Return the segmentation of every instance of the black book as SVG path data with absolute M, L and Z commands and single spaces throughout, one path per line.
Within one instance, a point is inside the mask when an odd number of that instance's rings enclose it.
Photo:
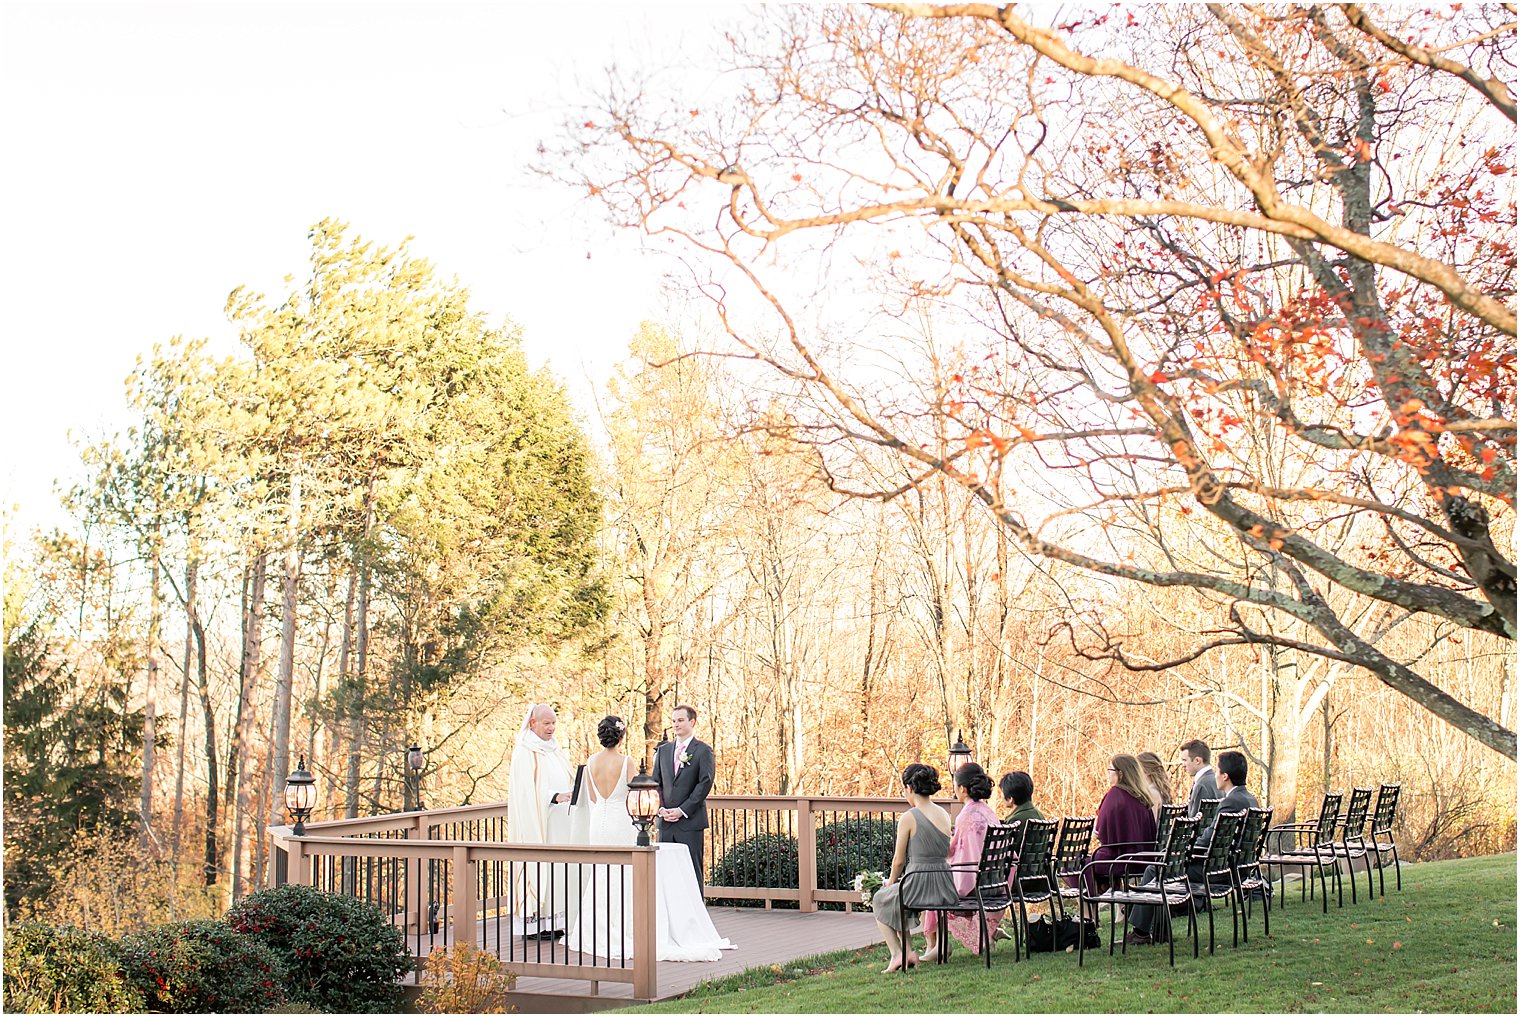
M 577 806 L 581 804 L 581 799 L 583 779 L 585 771 L 585 765 L 581 764 L 576 768 L 572 792 L 571 803 L 572 806 Z

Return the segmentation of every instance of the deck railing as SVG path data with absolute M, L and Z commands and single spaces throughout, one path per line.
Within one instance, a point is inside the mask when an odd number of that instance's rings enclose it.
M 508 969 L 520 975 L 590 980 L 631 983 L 635 999 L 653 999 L 656 992 L 654 848 L 508 844 L 505 802 L 310 823 L 300 838 L 288 827 L 272 827 L 273 885 L 292 881 L 374 902 L 406 936 L 413 955 L 423 959 L 435 948 L 461 942 L 494 952 Z M 712 795 L 707 799 L 710 823 L 705 846 L 705 895 L 709 900 L 762 902 L 767 909 L 784 902 L 806 912 L 825 904 L 842 904 L 847 911 L 861 903 L 850 882 L 861 868 L 887 869 L 891 861 L 896 817 L 910 806 L 900 798 Z M 565 895 L 572 912 L 582 888 L 609 898 L 604 907 L 632 909 L 621 916 L 623 928 L 633 928 L 631 957 L 612 959 L 594 954 L 586 931 L 581 941 L 524 939 L 513 921 L 529 885 Z

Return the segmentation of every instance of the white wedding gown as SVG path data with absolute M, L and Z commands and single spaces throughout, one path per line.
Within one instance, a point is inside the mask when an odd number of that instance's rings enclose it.
M 717 961 L 723 949 L 736 948 L 719 935 L 704 907 L 686 847 L 674 844 L 661 846 L 657 852 L 656 887 L 657 956 L 660 961 Z M 633 931 L 623 929 L 623 917 L 633 915 L 632 875 L 626 866 L 595 865 L 582 887 L 579 910 L 564 940 L 570 949 L 616 961 L 632 957 Z M 587 844 L 598 846 L 633 846 L 638 836 L 627 811 L 629 759 L 611 793 L 601 798 L 588 769 L 584 778 L 589 807 Z

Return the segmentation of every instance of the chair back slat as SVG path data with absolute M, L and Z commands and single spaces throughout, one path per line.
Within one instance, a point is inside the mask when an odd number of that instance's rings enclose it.
M 1340 806 L 1344 796 L 1344 792 L 1329 792 L 1324 794 L 1321 809 L 1317 823 L 1316 837 L 1318 845 L 1323 846 L 1332 844 L 1334 840 L 1334 833 L 1339 821 Z
M 1267 831 L 1270 825 L 1272 809 L 1251 808 L 1246 810 L 1244 819 L 1237 828 L 1236 843 L 1234 849 L 1234 863 L 1237 867 L 1254 865 L 1264 851 Z
M 1237 832 L 1248 815 L 1244 812 L 1222 812 L 1215 817 L 1212 837 L 1205 863 L 1206 873 L 1229 873 L 1232 857 L 1236 846 Z
M 1200 800 L 1200 805 L 1198 817 L 1203 825 L 1207 826 L 1207 824 L 1213 820 L 1218 811 L 1220 806 L 1221 798 L 1208 798 Z
M 1061 829 L 1053 857 L 1053 867 L 1056 877 L 1080 876 L 1090 850 L 1096 817 L 1078 817 L 1066 816 L 1062 821 Z
M 1401 788 L 1401 784 L 1380 784 L 1377 801 L 1373 814 L 1372 826 L 1374 838 L 1386 838 L 1391 836 L 1396 808 Z
M 1022 897 L 1039 896 L 1050 892 L 1049 874 L 1053 860 L 1058 823 L 1053 820 L 1029 820 L 1024 823 L 1017 855 L 1017 861 L 1014 879 L 1019 886 Z
M 1022 832 L 1017 825 L 996 823 L 987 826 L 977 877 L 977 888 L 981 893 L 1000 895 L 1006 892 L 1016 855 L 1017 839 Z
M 1342 826 L 1342 838 L 1359 838 L 1364 834 L 1373 794 L 1370 788 L 1354 788 L 1347 806 Z
M 1159 810 L 1157 818 L 1157 835 L 1155 845 L 1157 851 L 1164 851 L 1168 840 L 1171 825 L 1179 818 L 1185 814 L 1187 808 L 1186 804 L 1177 804 L 1173 805 L 1162 805 Z
M 1199 827 L 1198 819 L 1179 816 L 1173 820 L 1169 827 L 1167 842 L 1162 849 L 1162 877 L 1166 880 L 1185 878 L 1187 865 L 1191 859 L 1193 846 Z

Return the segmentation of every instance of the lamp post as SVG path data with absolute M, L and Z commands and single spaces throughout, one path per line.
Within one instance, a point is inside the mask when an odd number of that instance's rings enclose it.
M 640 848 L 650 846 L 649 831 L 660 807 L 660 794 L 658 782 L 646 772 L 645 764 L 641 761 L 640 772 L 629 782 L 626 808 L 638 832 L 636 843 Z
M 406 763 L 411 775 L 415 794 L 417 811 L 423 811 L 424 807 L 421 798 L 421 786 L 422 772 L 425 767 L 426 759 L 422 749 L 418 745 L 412 744 L 406 751 Z
M 293 835 L 303 836 L 305 832 L 304 822 L 312 813 L 316 798 L 316 779 L 307 769 L 303 754 L 299 759 L 297 769 L 287 777 L 285 789 L 285 798 L 287 810 L 294 821 Z
M 971 749 L 964 742 L 958 729 L 956 741 L 949 751 L 949 763 L 952 781 L 956 772 L 963 766 L 973 761 Z

